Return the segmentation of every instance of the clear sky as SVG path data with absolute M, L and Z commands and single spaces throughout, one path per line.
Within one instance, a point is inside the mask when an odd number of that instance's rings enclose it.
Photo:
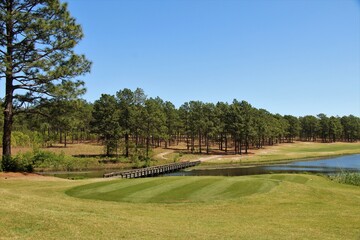
M 324 114 L 341 116 L 352 114 L 360 117 L 360 2 L 355 0 L 61 0 L 68 3 L 69 10 L 83 28 L 85 37 L 76 49 L 77 53 L 84 53 L 93 63 L 92 72 L 81 78 L 86 81 L 87 92 L 84 98 L 92 102 L 98 99 L 102 93 L 113 94 L 124 88 L 142 88 L 149 97 L 159 96 L 164 100 L 173 102 L 177 108 L 186 101 L 196 100 L 215 103 L 219 101 L 231 102 L 234 98 L 247 101 L 255 107 L 265 109 L 273 113 L 290 114 L 297 116 Z

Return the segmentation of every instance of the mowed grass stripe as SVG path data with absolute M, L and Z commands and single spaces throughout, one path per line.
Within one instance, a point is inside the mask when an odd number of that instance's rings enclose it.
M 193 202 L 208 202 L 216 200 L 223 200 L 234 199 L 258 193 L 259 194 L 268 192 L 280 182 L 269 178 L 264 179 L 231 177 L 162 177 L 160 178 L 150 178 L 126 180 L 119 180 L 107 182 L 103 182 L 100 184 L 89 184 L 71 189 L 66 192 L 68 195 L 80 198 L 122 202 L 145 203 L 170 203 Z
M 158 202 L 157 196 L 164 194 L 164 193 L 172 190 L 178 188 L 180 188 L 194 181 L 192 178 L 182 177 L 167 177 L 165 178 L 161 178 L 162 180 L 162 184 L 157 184 L 145 189 L 133 193 L 128 195 L 127 197 L 123 198 L 124 201 L 129 202 L 137 202 L 141 203 L 152 202 Z M 160 201 L 163 202 L 165 201 Z
M 216 180 L 212 183 L 207 185 L 195 192 L 191 195 L 191 199 L 195 201 L 203 202 L 207 202 L 215 200 L 218 200 L 222 198 L 222 193 L 227 187 L 232 182 L 240 180 L 238 179 L 226 177 L 216 177 L 217 182 Z
M 134 192 L 149 188 L 166 182 L 161 178 L 144 178 L 142 179 L 127 179 L 111 181 L 107 182 L 95 183 L 85 185 L 76 187 L 67 191 L 66 190 L 66 194 L 75 197 L 90 199 L 94 199 L 112 201 L 121 201 L 125 197 L 133 193 Z
M 143 180 L 137 184 L 114 190 L 107 193 L 102 197 L 106 200 L 113 201 L 134 202 L 144 202 L 139 198 L 130 197 L 136 193 L 140 193 L 140 196 L 143 191 L 147 190 L 161 186 L 168 183 L 168 182 L 161 178 L 157 178 L 156 180 L 150 179 L 152 178 L 148 178 L 146 179 L 140 179 L 141 180 Z M 134 179 L 133 181 L 138 181 L 140 180 L 138 179 Z M 176 179 L 171 180 L 170 178 L 169 180 L 170 182 L 175 180 Z
M 192 177 L 188 180 L 186 181 L 189 183 L 176 187 L 172 188 L 167 191 L 157 195 L 150 199 L 149 198 L 149 202 L 165 203 L 188 202 L 194 202 L 194 200 L 199 200 L 197 199 L 192 199 L 192 195 L 199 191 L 203 188 L 216 182 L 219 181 L 219 178 L 209 177 Z M 187 177 L 182 177 L 185 178 L 189 178 Z
M 241 177 L 243 178 L 235 177 L 218 177 L 218 181 L 217 181 L 202 188 L 195 192 L 191 195 L 191 199 L 198 201 L 203 201 L 207 202 L 213 200 L 235 199 L 257 193 L 264 193 L 270 191 L 274 187 L 278 185 L 278 183 L 268 179 L 255 180 L 255 182 L 253 178 Z
M 265 193 L 269 191 L 274 187 L 278 185 L 278 183 L 267 179 L 247 179 L 249 180 L 237 181 L 228 186 L 221 194 L 224 198 L 237 198 L 254 194 L 260 194 Z

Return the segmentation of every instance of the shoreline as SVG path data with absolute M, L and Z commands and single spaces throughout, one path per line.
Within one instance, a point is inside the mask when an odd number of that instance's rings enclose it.
M 302 157 L 296 158 L 283 159 L 275 160 L 277 159 L 272 160 L 256 162 L 257 161 L 251 162 L 239 162 L 225 162 L 221 163 L 219 162 L 203 162 L 198 166 L 197 166 L 190 169 L 203 170 L 212 169 L 239 168 L 247 168 L 265 166 L 271 165 L 284 164 L 301 161 L 301 162 L 317 160 L 325 159 L 330 158 L 335 158 L 343 156 L 352 155 L 360 155 L 360 151 L 359 153 L 349 153 L 335 154 L 320 156 L 312 156 L 301 158 Z

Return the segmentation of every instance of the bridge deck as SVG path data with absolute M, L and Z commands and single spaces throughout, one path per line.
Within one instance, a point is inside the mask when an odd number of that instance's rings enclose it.
M 201 161 L 193 161 L 189 162 L 185 162 L 173 163 L 169 164 L 150 167 L 137 169 L 129 170 L 128 171 L 116 172 L 107 173 L 102 176 L 105 178 L 113 177 L 130 178 L 135 178 L 153 176 L 157 175 L 171 172 L 186 168 L 191 167 L 198 165 Z

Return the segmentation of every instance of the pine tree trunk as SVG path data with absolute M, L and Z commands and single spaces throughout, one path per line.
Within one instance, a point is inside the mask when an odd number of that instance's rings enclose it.
M 195 141 L 194 137 L 195 139 L 194 135 L 192 135 L 191 142 L 191 153 L 193 153 L 195 149 L 195 145 L 194 147 L 195 143 Z
M 146 157 L 150 156 L 149 155 L 149 150 L 150 138 L 149 135 L 146 139 Z
M 220 142 L 219 146 L 220 144 L 219 148 L 222 152 L 223 148 L 223 136 L 224 135 L 220 134 Z
M 246 138 L 245 141 L 245 154 L 248 154 L 249 143 L 248 142 L 248 138 Z
M 206 144 L 206 153 L 209 154 L 209 138 L 207 134 L 206 134 L 205 138 Z
M 198 139 L 199 143 L 199 152 L 201 155 L 202 151 L 201 144 L 202 137 L 200 131 L 199 133 L 199 141 Z
M 7 94 L 6 96 L 4 114 L 4 119 L 3 138 L 3 158 L 7 158 L 11 157 L 11 136 L 13 120 L 13 112 L 12 95 Z
M 129 135 L 127 132 L 125 135 L 125 156 L 128 157 L 129 157 Z
M 13 39 L 14 41 L 13 24 L 12 19 L 6 20 L 6 39 L 7 45 L 6 47 L 7 51 L 5 56 L 6 76 L 5 102 L 4 103 L 4 114 L 3 137 L 3 160 L 11 158 L 11 136 L 13 120 L 13 94 L 14 90 L 13 83 L 13 58 L 12 60 L 13 52 Z M 7 6 L 6 12 L 12 12 L 13 8 L 12 1 Z
M 238 152 L 238 147 L 236 138 L 234 138 L 234 150 L 235 156 Z
M 225 137 L 225 150 L 226 154 L 228 150 L 228 143 L 226 135 Z
M 239 143 L 239 154 L 242 155 L 242 141 L 243 143 L 242 138 L 240 138 Z

